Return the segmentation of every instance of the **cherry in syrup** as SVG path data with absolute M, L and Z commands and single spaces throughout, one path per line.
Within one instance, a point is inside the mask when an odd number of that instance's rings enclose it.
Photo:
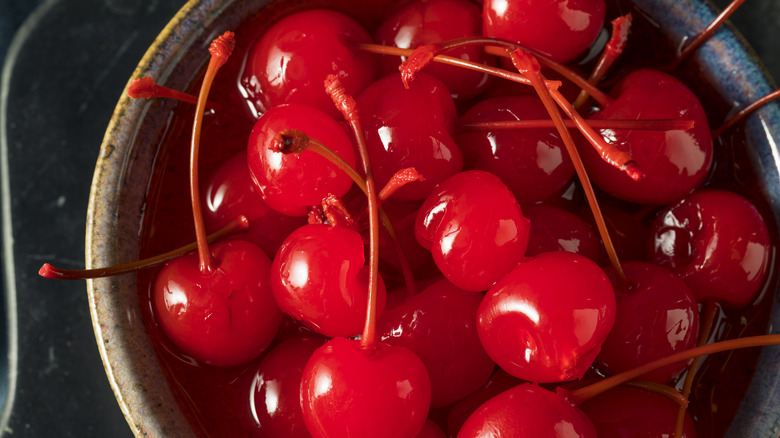
M 510 189 L 521 204 L 543 201 L 560 192 L 569 182 L 574 174 L 574 168 L 558 133 L 553 129 L 485 130 L 470 130 L 466 129 L 457 134 L 456 140 L 463 151 L 465 168 L 483 170 L 496 174 Z M 542 103 L 534 96 L 507 96 L 482 100 L 468 110 L 459 120 L 462 125 L 478 122 L 490 122 L 547 119 L 548 115 Z
M 567 251 L 579 254 L 595 261 L 599 259 L 600 242 L 595 231 L 589 224 L 579 217 L 561 208 L 547 204 L 534 204 L 523 207 L 524 215 L 529 219 L 531 224 L 529 242 L 525 255 L 530 258 L 544 252 L 557 251 Z
M 271 284 L 274 298 L 283 312 L 297 319 L 317 332 L 330 337 L 352 337 L 360 334 L 364 324 L 368 299 L 367 291 L 369 270 L 365 262 L 363 241 L 359 233 L 348 228 L 321 224 L 305 225 L 291 233 L 282 244 L 274 259 L 271 271 Z M 386 291 L 380 276 L 378 310 L 383 310 Z
M 754 205 L 738 194 L 722 190 L 699 190 L 659 213 L 651 228 L 651 261 L 667 268 L 684 279 L 698 300 L 714 300 L 736 308 L 744 307 L 753 300 L 766 279 L 772 247 L 766 223 Z
M 483 171 L 473 170 L 459 173 L 440 184 L 425 201 L 419 210 L 415 227 L 417 239 L 423 247 L 430 248 L 435 262 L 442 274 L 457 287 L 472 291 L 484 291 L 510 270 L 522 259 L 528 243 L 530 224 L 523 214 L 513 195 L 497 176 Z
M 352 185 L 352 180 L 335 165 L 317 154 L 285 154 L 277 150 L 279 133 L 287 129 L 297 129 L 325 144 L 351 165 L 355 166 L 355 153 L 353 144 L 342 126 L 327 114 L 311 106 L 299 104 L 285 104 L 271 108 L 258 119 L 250 134 L 247 151 L 247 161 L 252 179 L 259 190 L 268 206 L 281 213 L 292 216 L 307 216 L 309 206 L 320 205 L 322 199 L 328 195 L 343 196 Z
M 598 120 L 619 119 L 670 119 L 694 121 L 694 127 L 688 130 L 648 131 L 617 129 L 602 129 L 601 133 L 607 142 L 628 153 L 646 176 L 639 180 L 634 180 L 618 169 L 603 160 L 590 145 L 584 144 L 579 148 L 593 183 L 606 192 L 620 199 L 642 204 L 659 205 L 675 202 L 702 184 L 709 173 L 713 160 L 713 145 L 706 114 L 697 97 L 677 79 L 663 72 L 647 69 L 640 69 L 628 74 L 611 91 L 616 100 L 591 117 Z
M 423 200 L 437 184 L 461 170 L 463 165 L 462 153 L 453 139 L 456 116 L 454 103 L 445 85 L 433 76 L 421 73 L 407 90 L 397 74 L 384 77 L 373 83 L 360 94 L 357 101 L 360 108 L 360 116 L 377 185 L 382 188 L 399 169 L 412 167 L 424 177 L 423 181 L 412 182 L 399 190 L 393 197 L 399 200 Z
M 485 35 L 511 41 L 558 62 L 568 62 L 586 50 L 601 32 L 605 17 L 606 7 L 604 0 L 581 0 L 577 1 L 563 0 L 520 0 L 516 1 L 498 0 L 484 0 L 483 5 L 483 29 Z
M 613 289 L 605 273 L 591 259 L 569 252 L 559 251 L 544 253 L 520 263 L 493 285 L 484 298 L 478 311 L 478 333 L 486 352 L 503 369 L 514 376 L 532 382 L 560 382 L 581 378 L 591 365 L 614 324 L 616 307 Z
M 476 314 L 483 295 L 459 289 L 443 278 L 399 306 L 386 311 L 379 320 L 378 325 L 381 340 L 392 345 L 402 345 L 415 352 L 424 363 L 431 379 L 432 407 L 446 406 L 481 388 L 492 374 L 495 364 L 486 354 L 479 340 L 476 327 Z
M 376 32 L 376 43 L 403 48 L 415 48 L 427 44 L 480 35 L 482 25 L 481 12 L 477 6 L 466 0 L 417 0 L 405 6 L 385 19 Z M 425 72 L 438 78 L 443 82 L 456 100 L 467 99 L 478 95 L 488 87 L 490 77 L 484 73 L 471 71 L 459 68 L 434 64 L 426 67 Z M 448 51 L 446 55 L 481 63 L 490 63 L 490 59 L 480 48 L 472 47 L 463 49 Z M 384 74 L 396 73 L 398 69 L 398 59 L 393 57 L 381 57 Z
M 376 60 L 373 55 L 356 49 L 358 44 L 372 42 L 368 32 L 356 21 L 344 14 L 330 10 L 316 9 L 297 13 L 279 20 L 258 39 L 247 54 L 246 67 L 240 82 L 261 113 L 274 106 L 286 103 L 304 104 L 318 108 L 333 117 L 341 117 L 322 87 L 325 78 L 330 74 L 339 76 L 349 94 L 357 94 L 376 77 Z

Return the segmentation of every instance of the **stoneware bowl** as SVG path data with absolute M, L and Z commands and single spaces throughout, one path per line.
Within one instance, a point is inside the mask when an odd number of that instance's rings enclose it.
M 138 238 L 146 191 L 152 171 L 155 148 L 165 128 L 166 116 L 175 103 L 161 100 L 132 100 L 124 96 L 118 103 L 104 139 L 94 175 L 89 206 L 86 251 L 86 267 L 101 267 L 137 259 L 139 251 Z M 113 278 L 88 281 L 88 291 L 95 334 L 108 377 L 121 409 L 136 436 L 173 437 L 194 435 L 176 404 L 164 378 L 142 321 L 135 275 L 126 275 Z M 161 33 L 139 64 L 132 77 L 152 76 L 160 83 L 183 90 L 207 61 L 204 49 L 217 34 L 236 28 L 242 19 L 266 4 L 268 0 L 190 0 Z M 726 101 L 741 107 L 774 89 L 758 62 L 739 36 L 727 28 L 720 31 L 695 54 L 693 60 Z M 775 437 L 780 431 L 780 348 L 767 348 L 762 353 L 752 384 L 728 436 Z M 780 217 L 780 184 L 776 159 L 779 153 L 776 146 L 780 132 L 780 112 L 776 104 L 770 104 L 751 117 L 746 126 L 751 159 L 757 171 L 765 195 L 776 217 Z M 716 16 L 711 7 L 697 0 L 636 0 L 639 6 L 668 33 L 672 41 L 679 42 L 705 27 Z M 780 328 L 780 315 L 776 305 L 779 294 L 774 290 L 772 327 Z

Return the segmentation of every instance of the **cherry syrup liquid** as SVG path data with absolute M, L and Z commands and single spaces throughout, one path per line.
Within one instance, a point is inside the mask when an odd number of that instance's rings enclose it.
M 196 434 L 203 436 L 263 436 L 252 401 L 257 366 L 262 356 L 247 364 L 231 368 L 219 368 L 203 364 L 182 354 L 162 333 L 155 320 L 150 297 L 157 270 L 139 272 L 139 304 L 143 310 L 147 331 L 155 346 L 159 362 L 174 395 Z M 141 234 L 141 258 L 155 255 L 195 240 L 188 182 L 190 142 L 194 105 L 178 104 L 171 114 L 166 132 L 159 142 L 152 180 L 148 190 Z M 241 93 L 239 84 L 245 55 L 255 40 L 276 19 L 304 9 L 325 6 L 323 1 L 297 2 L 274 1 L 235 30 L 237 45 L 231 58 L 217 76 L 209 98 L 219 110 L 206 113 L 201 140 L 200 174 L 205 178 L 231 157 L 244 152 L 256 117 Z M 745 349 L 708 357 L 696 375 L 689 411 L 695 421 L 699 436 L 723 436 L 750 382 L 759 353 L 759 349 Z M 768 224 L 774 223 L 771 211 L 756 189 L 759 184 L 749 162 L 741 129 L 735 128 L 715 140 L 715 163 L 706 187 L 731 190 L 745 197 L 757 206 Z M 639 67 L 659 67 L 671 60 L 675 52 L 672 44 L 664 39 L 656 28 L 626 1 L 609 1 L 607 20 L 632 11 L 634 21 L 626 50 L 609 72 L 611 79 Z M 766 333 L 773 293 L 778 287 L 774 272 L 770 272 L 769 278 L 754 305 L 738 310 L 720 309 L 711 340 L 734 338 Z M 708 112 L 710 124 L 714 127 L 722 122 L 731 108 L 716 95 L 689 61 L 674 74 L 694 91 Z M 354 1 L 341 1 L 336 8 L 357 19 L 372 33 L 382 18 L 394 5 L 376 6 Z M 286 317 L 274 345 L 295 332 L 308 330 Z M 193 76 L 189 92 L 197 95 L 203 70 Z M 649 225 L 656 210 L 648 212 L 629 211 Z M 385 279 L 389 286 L 403 284 L 400 277 Z M 586 75 L 592 68 L 593 60 L 581 66 Z M 777 242 L 776 230 L 770 226 L 773 242 Z M 612 80 L 608 79 L 600 87 L 607 90 Z M 775 266 L 773 249 L 770 266 Z M 625 209 L 636 209 L 626 204 Z

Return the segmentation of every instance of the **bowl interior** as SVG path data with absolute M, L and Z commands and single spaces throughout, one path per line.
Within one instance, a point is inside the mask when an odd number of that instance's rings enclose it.
M 138 259 L 139 255 L 139 237 L 150 179 L 154 172 L 155 161 L 161 152 L 157 148 L 167 129 L 175 102 L 160 99 L 146 100 L 121 97 L 105 136 L 95 171 L 88 214 L 87 245 L 87 267 L 107 266 Z M 126 419 L 137 436 L 191 436 L 192 429 L 178 407 L 168 386 L 143 321 L 136 275 L 127 275 L 88 281 L 88 290 L 94 329 L 107 374 Z M 151 76 L 158 82 L 175 89 L 187 89 L 208 60 L 205 48 L 216 35 L 237 27 L 242 20 L 268 4 L 268 0 L 192 0 L 187 3 L 160 35 L 134 72 L 133 77 Z M 693 56 L 696 69 L 726 101 L 740 107 L 774 89 L 761 68 L 760 63 L 732 30 L 723 28 Z M 778 349 L 767 349 L 762 354 L 754 381 L 729 433 L 733 436 L 772 436 L 772 428 L 779 421 L 780 383 L 776 370 L 780 360 Z M 761 189 L 775 218 L 780 217 L 780 183 L 777 164 L 776 134 L 780 125 L 780 109 L 773 103 L 761 109 L 749 119 L 745 127 L 750 159 L 757 173 Z M 662 27 L 672 41 L 678 42 L 704 28 L 716 15 L 707 4 L 692 0 L 634 0 L 638 7 Z M 339 5 L 343 9 L 358 7 L 369 11 L 373 2 L 350 1 Z M 773 290 L 772 327 L 780 326 L 776 303 L 778 294 Z M 318 0 L 314 4 L 328 4 Z

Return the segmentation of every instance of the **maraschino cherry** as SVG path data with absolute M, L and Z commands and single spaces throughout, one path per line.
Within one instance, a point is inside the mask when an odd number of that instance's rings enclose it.
M 280 20 L 264 33 L 249 51 L 241 83 L 251 99 L 255 102 L 258 112 L 262 113 L 275 106 L 287 103 L 303 104 L 315 107 L 335 118 L 340 115 L 321 86 L 327 75 L 334 74 L 341 78 L 348 92 L 355 95 L 375 79 L 377 61 L 372 54 L 357 50 L 357 44 L 371 42 L 371 36 L 358 22 L 339 12 L 321 9 L 316 9 L 296 13 Z
M 757 208 L 743 197 L 735 193 L 722 190 L 699 190 L 658 214 L 651 230 L 651 261 L 666 267 L 685 280 L 698 300 L 714 300 L 736 308 L 743 307 L 752 301 L 763 284 L 769 269 L 771 246 L 767 226 Z
M 484 291 L 510 270 L 522 259 L 528 243 L 530 224 L 523 214 L 513 195 L 497 176 L 484 171 L 473 170 L 459 173 L 440 184 L 425 201 L 419 211 L 415 227 L 417 239 L 423 247 L 430 248 L 435 262 L 444 276 L 457 287 L 472 291 Z
M 272 297 L 269 280 L 270 260 L 260 248 L 246 241 L 230 241 L 208 246 L 200 206 L 198 166 L 199 135 L 207 96 L 215 74 L 227 59 L 234 46 L 233 34 L 228 32 L 214 40 L 209 50 L 212 55 L 199 96 L 192 136 L 190 188 L 198 247 L 198 253 L 185 256 L 170 262 L 157 274 L 152 294 L 152 302 L 157 322 L 169 338 L 187 354 L 201 361 L 217 366 L 231 366 L 246 362 L 261 354 L 272 341 L 281 321 L 281 315 Z

